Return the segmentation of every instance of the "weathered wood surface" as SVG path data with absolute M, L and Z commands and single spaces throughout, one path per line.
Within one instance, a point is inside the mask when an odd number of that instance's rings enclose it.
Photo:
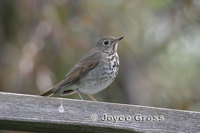
M 120 133 L 136 132 L 159 133 L 195 133 L 200 132 L 200 112 L 184 111 L 167 109 L 141 106 L 120 104 L 99 102 L 84 101 L 49 97 L 43 97 L 39 96 L 18 94 L 10 93 L 0 93 L 0 129 L 9 130 L 14 130 L 36 132 L 67 132 L 72 133 L 83 132 L 106 133 L 106 132 L 113 133 L 119 132 Z M 61 104 L 61 99 L 64 110 L 63 114 L 61 109 L 59 113 L 59 107 Z M 108 116 L 107 122 L 103 120 L 104 116 Z

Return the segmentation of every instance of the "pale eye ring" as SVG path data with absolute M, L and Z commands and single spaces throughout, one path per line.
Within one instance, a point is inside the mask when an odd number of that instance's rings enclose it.
M 109 43 L 110 42 L 106 40 L 102 43 L 105 45 L 108 45 Z

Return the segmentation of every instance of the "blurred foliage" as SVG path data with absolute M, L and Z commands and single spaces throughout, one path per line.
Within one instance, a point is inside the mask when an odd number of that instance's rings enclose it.
M 32 94 L 39 94 L 63 78 L 64 76 L 83 54 L 87 52 L 96 42 L 100 37 L 108 35 L 125 37 L 120 43 L 119 49 L 120 63 L 120 71 L 118 76 L 109 88 L 94 96 L 100 101 L 126 103 L 171 108 L 200 111 L 200 81 L 200 35 L 200 0 L 98 0 L 31 0 L 0 0 L 0 90 L 2 91 Z M 77 98 L 79 97 L 75 94 L 68 98 Z M 87 100 L 88 98 L 84 95 Z

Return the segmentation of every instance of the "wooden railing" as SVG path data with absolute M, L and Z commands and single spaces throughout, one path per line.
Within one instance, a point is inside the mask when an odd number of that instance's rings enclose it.
M 28 131 L 31 132 L 54 132 L 85 133 L 89 132 L 100 133 L 123 133 L 136 132 L 159 133 L 195 133 L 200 132 L 200 112 L 187 111 L 159 108 L 131 105 L 111 103 L 99 102 L 85 101 L 60 98 L 48 97 L 44 97 L 32 95 L 28 95 L 11 93 L 6 93 L 0 92 L 0 129 L 3 130 Z

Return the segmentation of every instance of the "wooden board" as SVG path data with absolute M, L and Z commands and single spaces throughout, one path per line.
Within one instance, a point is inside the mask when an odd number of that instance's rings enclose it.
M 58 98 L 29 95 L 10 93 L 6 93 L 0 92 L 0 129 L 7 130 L 13 130 L 35 132 L 61 132 L 78 133 L 76 132 L 84 133 L 88 132 L 101 133 L 114 133 L 118 132 L 123 133 L 136 132 L 159 133 L 195 133 L 200 132 L 200 112 L 184 111 L 160 108 L 131 105 L 111 103 L 99 102 L 86 101 Z

